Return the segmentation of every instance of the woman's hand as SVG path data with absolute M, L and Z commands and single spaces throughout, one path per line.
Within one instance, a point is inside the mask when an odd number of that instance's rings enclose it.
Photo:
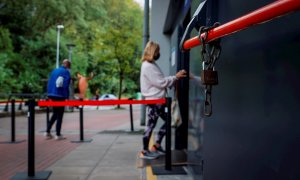
M 180 79 L 187 76 L 186 73 L 186 71 L 185 70 L 181 70 L 177 72 L 176 75 L 176 79 Z

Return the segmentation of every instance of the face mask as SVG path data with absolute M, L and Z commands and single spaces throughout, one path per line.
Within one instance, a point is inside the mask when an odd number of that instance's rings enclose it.
M 158 53 L 155 57 L 154 55 L 154 60 L 158 60 L 160 56 L 160 53 Z

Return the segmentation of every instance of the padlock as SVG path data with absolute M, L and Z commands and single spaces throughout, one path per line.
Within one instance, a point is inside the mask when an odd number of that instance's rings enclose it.
M 218 83 L 218 75 L 217 71 L 213 70 L 202 70 L 201 75 L 201 80 L 203 85 L 217 85 Z

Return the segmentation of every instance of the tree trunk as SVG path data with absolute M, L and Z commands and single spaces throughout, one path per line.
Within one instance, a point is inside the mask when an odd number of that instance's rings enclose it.
M 119 74 L 119 90 L 118 99 L 120 100 L 121 99 L 122 91 L 122 85 L 124 77 L 124 74 L 122 70 Z M 120 108 L 120 104 L 118 104 L 117 108 L 119 109 Z

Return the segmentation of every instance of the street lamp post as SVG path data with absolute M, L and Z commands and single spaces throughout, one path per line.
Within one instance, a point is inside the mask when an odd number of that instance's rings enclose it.
M 71 80 L 69 88 L 69 99 L 74 99 L 74 91 L 73 84 L 74 86 L 73 80 Z M 67 43 L 67 46 L 69 54 L 69 58 L 68 58 L 71 63 L 72 61 L 72 50 L 75 46 L 75 44 L 73 44 L 69 43 L 68 45 Z M 73 106 L 71 106 L 67 108 L 69 111 L 73 112 L 74 108 L 73 110 Z M 70 70 L 71 72 L 71 69 Z
M 69 58 L 68 58 L 71 62 L 72 60 L 72 49 L 77 45 L 73 44 L 69 43 L 71 44 L 67 44 L 68 52 L 69 50 Z
M 62 25 L 57 25 L 57 47 L 56 62 L 56 68 L 60 67 L 59 66 L 59 46 L 60 42 L 59 44 L 60 38 L 60 29 L 63 29 L 65 27 Z

